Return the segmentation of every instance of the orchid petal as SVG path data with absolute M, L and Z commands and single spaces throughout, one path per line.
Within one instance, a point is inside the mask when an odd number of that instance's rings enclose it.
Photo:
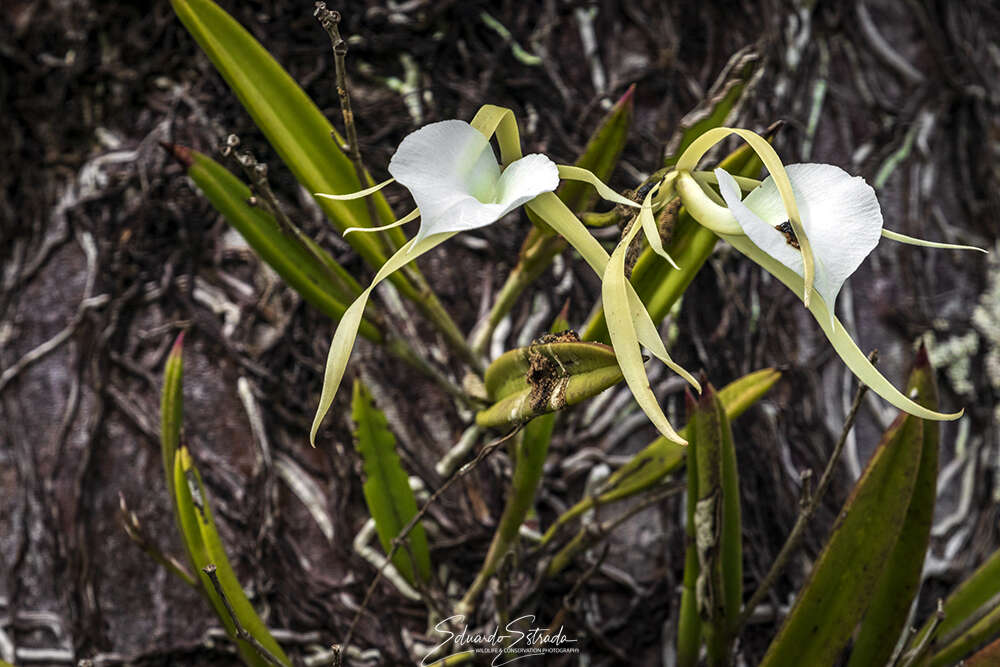
M 396 180 L 394 178 L 390 178 L 385 181 L 365 189 L 355 192 L 341 195 L 324 193 L 314 193 L 314 196 L 339 201 L 351 200 L 363 198 L 375 193 Z
M 380 282 L 397 270 L 452 237 L 455 233 L 447 233 L 433 236 L 420 242 L 413 240 L 409 241 L 384 263 L 368 286 L 346 310 L 337 327 L 331 344 L 326 364 L 320 401 L 310 431 L 310 442 L 315 447 L 315 438 L 323 419 L 331 406 L 345 372 L 347 363 L 355 342 L 362 317 L 370 294 Z
M 374 227 L 351 227 L 344 230 L 342 236 L 346 237 L 349 233 L 356 232 L 374 232 L 383 231 L 400 226 L 404 225 L 414 220 L 420 216 L 420 210 L 415 208 L 412 212 L 401 218 L 385 225 Z
M 593 186 L 600 196 L 605 200 L 635 208 L 639 208 L 639 204 L 621 195 L 601 181 L 594 173 L 585 168 L 569 165 L 558 165 L 559 177 L 566 180 L 571 180 L 585 182 Z
M 860 177 L 854 177 L 836 166 L 821 164 L 793 164 L 785 166 L 801 215 L 803 227 L 812 244 L 815 262 L 815 289 L 833 314 L 836 298 L 844 282 L 860 265 L 877 244 L 882 233 L 882 215 L 874 190 Z M 785 208 L 772 177 L 766 179 L 742 200 L 739 186 L 727 172 L 718 168 L 715 173 L 724 199 L 745 233 L 756 246 L 800 276 L 804 275 L 802 252 L 791 244 L 792 240 L 776 227 L 788 220 Z
M 554 190 L 558 185 L 558 169 L 547 157 L 537 154 L 515 160 L 502 172 L 486 136 L 470 124 L 457 119 L 430 124 L 405 137 L 390 162 L 389 172 L 410 191 L 421 213 L 422 225 L 416 237 L 418 241 L 438 233 L 470 230 L 490 224 L 543 192 Z
M 830 311 L 817 292 L 810 301 L 808 308 L 839 356 L 859 380 L 884 399 L 902 411 L 923 419 L 945 421 L 958 419 L 965 412 L 945 413 L 933 411 L 917 403 L 902 393 L 874 367 L 850 336 L 839 320 Z M 756 246 L 746 235 L 724 235 L 723 239 L 777 278 L 789 288 L 797 293 L 805 287 L 801 276 Z
M 586 227 L 558 197 L 551 193 L 544 193 L 530 202 L 526 207 L 541 218 L 574 247 L 597 275 L 604 277 L 610 257 L 606 251 Z M 647 348 L 652 354 L 685 380 L 700 393 L 702 388 L 694 376 L 671 358 L 648 312 L 629 281 L 625 281 L 626 301 L 633 321 L 639 343 Z
M 953 244 L 929 241 L 909 236 L 896 232 L 890 230 L 883 227 L 882 232 L 882 237 L 902 243 L 917 246 L 942 249 L 963 250 L 969 250 L 976 251 L 988 254 L 988 250 L 974 246 Z
M 680 268 L 669 254 L 664 248 L 657 224 L 652 212 L 652 196 L 656 188 L 652 188 L 643 201 L 638 218 L 638 221 L 651 248 L 655 253 L 665 259 L 674 269 L 679 270 Z M 672 182 L 670 187 L 673 188 Z

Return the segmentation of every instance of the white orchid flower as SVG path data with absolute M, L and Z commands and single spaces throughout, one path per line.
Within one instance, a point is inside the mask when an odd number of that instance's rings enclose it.
M 409 190 L 420 212 L 421 224 L 416 237 L 417 242 L 435 233 L 466 231 L 491 224 L 544 192 L 554 191 L 560 182 L 558 166 L 543 154 L 531 154 L 514 161 L 502 170 L 486 137 L 463 120 L 444 120 L 423 127 L 405 137 L 392 157 L 388 169 L 395 180 Z
M 637 204 L 613 191 L 587 169 L 556 164 L 540 153 L 522 157 L 516 122 L 510 110 L 485 104 L 470 124 L 456 119 L 439 122 L 418 129 L 404 138 L 387 167 L 393 178 L 359 192 L 343 195 L 316 193 L 321 197 L 344 200 L 368 196 L 396 180 L 410 191 L 418 208 L 395 222 L 380 227 L 347 229 L 344 233 L 387 229 L 421 218 L 419 232 L 383 264 L 368 288 L 347 308 L 335 332 L 327 360 L 322 393 L 309 436 L 312 442 L 343 378 L 367 300 L 375 287 L 386 277 L 455 234 L 491 224 L 523 204 L 571 243 L 598 275 L 604 275 L 609 262 L 609 254 L 553 192 L 561 179 L 584 181 L 592 185 L 603 199 L 638 208 Z M 699 384 L 692 375 L 672 361 L 650 317 L 630 283 L 620 287 L 621 298 L 617 311 L 625 315 L 608 322 L 619 340 L 629 344 L 629 350 L 620 361 L 624 375 L 637 400 L 665 437 L 680 444 L 687 444 L 669 424 L 645 380 L 641 354 L 630 354 L 641 345 L 700 390 Z M 488 139 L 496 134 L 503 162 L 498 162 Z
M 853 176 L 836 166 L 825 164 L 793 164 L 785 166 L 802 218 L 803 229 L 811 242 L 815 266 L 814 287 L 832 315 L 837 295 L 843 284 L 877 245 L 881 237 L 883 222 L 881 210 L 874 190 L 861 177 Z M 722 169 L 715 169 L 719 188 L 726 205 L 746 236 L 759 248 L 800 276 L 804 277 L 804 264 L 799 242 L 792 229 L 773 178 L 769 176 L 743 199 L 736 180 Z
M 785 167 L 765 139 L 745 129 L 715 128 L 696 140 L 677 162 L 676 192 L 692 216 L 799 294 L 844 362 L 865 384 L 899 409 L 924 419 L 955 420 L 963 413 L 940 413 L 926 409 L 905 396 L 874 368 L 834 315 L 835 302 L 842 285 L 884 237 L 909 244 L 945 249 L 982 250 L 974 247 L 924 241 L 885 229 L 875 191 L 861 178 L 852 176 L 838 167 L 826 164 L 795 164 Z M 718 168 L 713 174 L 692 171 L 697 162 L 712 145 L 734 132 L 746 140 L 758 154 L 771 174 L 762 182 L 735 177 Z M 721 198 L 707 185 L 717 182 Z

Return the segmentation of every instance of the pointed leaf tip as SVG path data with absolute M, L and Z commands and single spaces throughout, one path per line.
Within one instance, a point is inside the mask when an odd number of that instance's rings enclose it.
M 634 105 L 634 95 L 636 87 L 636 83 L 632 83 L 626 91 L 618 101 L 615 106 L 620 107 L 627 105 Z
M 181 145 L 163 141 L 160 141 L 159 144 L 163 149 L 169 153 L 186 169 L 190 168 L 194 163 L 194 158 L 191 149 Z
M 170 356 L 175 358 L 181 355 L 183 350 L 183 343 L 186 331 L 181 331 L 176 338 L 171 350 Z
M 914 362 L 914 369 L 925 370 L 930 368 L 930 361 L 925 342 L 921 339 Z

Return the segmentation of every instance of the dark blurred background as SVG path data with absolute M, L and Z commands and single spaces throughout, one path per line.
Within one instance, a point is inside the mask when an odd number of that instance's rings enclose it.
M 5 0 L 0 8 L 0 569 L 0 659 L 60 666 L 91 657 L 99 664 L 236 664 L 207 605 L 128 540 L 118 520 L 121 497 L 164 551 L 182 553 L 163 483 L 158 445 L 159 395 L 164 358 L 176 334 L 185 328 L 185 435 L 204 474 L 232 560 L 258 609 L 299 656 L 341 639 L 374 571 L 350 546 L 367 515 L 342 395 L 317 450 L 306 439 L 332 326 L 284 287 L 215 213 L 157 142 L 178 142 L 217 156 L 223 136 L 233 131 L 269 166 L 273 183 L 291 215 L 365 282 L 370 277 L 282 165 L 166 3 Z M 733 53 L 747 47 L 760 54 L 759 72 L 739 112 L 737 124 L 759 130 L 784 119 L 776 145 L 785 162 L 826 161 L 863 176 L 877 187 L 887 227 L 913 236 L 992 248 L 990 257 L 882 243 L 841 296 L 841 317 L 864 349 L 879 348 L 883 373 L 901 386 L 918 338 L 930 342 L 946 409 L 966 408 L 961 422 L 942 425 L 941 496 L 917 619 L 997 546 L 1000 368 L 1000 273 L 997 262 L 1000 131 L 1000 8 L 990 0 L 813 2 L 435 2 L 412 0 L 396 3 L 329 3 L 343 13 L 351 88 L 363 155 L 378 180 L 399 139 L 427 121 L 471 117 L 482 102 L 510 106 L 518 113 L 525 149 L 572 162 L 609 105 L 636 83 L 636 117 L 614 187 L 629 188 L 657 168 L 678 121 L 701 102 Z M 795 518 L 800 469 L 822 470 L 853 394 L 852 378 L 794 295 L 722 244 L 688 291 L 678 317 L 673 355 L 688 368 L 703 368 L 717 387 L 768 364 L 786 371 L 776 390 L 735 424 L 743 497 L 747 591 L 763 576 Z M 658 664 L 671 649 L 684 553 L 679 501 L 668 500 L 638 516 L 610 538 L 611 558 L 626 581 L 599 573 L 585 588 L 593 631 L 574 628 L 598 663 Z M 355 359 L 396 431 L 404 466 L 436 488 L 433 465 L 465 428 L 445 397 L 374 348 L 361 344 Z M 513 264 L 528 225 L 522 216 L 466 236 L 420 262 L 459 324 L 469 331 Z M 224 6 L 271 51 L 339 127 L 330 43 L 307 2 L 223 2 Z M 556 435 L 538 506 L 543 524 L 577 499 L 594 464 L 618 465 L 655 435 L 649 424 L 625 418 L 590 427 L 582 414 Z M 502 505 L 507 468 L 502 455 L 441 500 L 433 558 L 466 586 L 480 563 Z M 842 501 L 894 411 L 877 398 L 867 403 L 801 558 L 786 571 L 769 603 L 779 612 L 802 581 Z M 568 296 L 572 324 L 583 322 L 600 288 L 588 269 L 567 254 L 516 307 L 505 347 L 539 335 Z M 384 664 L 406 662 L 411 639 L 425 633 L 425 609 L 380 585 L 355 644 L 378 648 Z M 582 559 L 574 575 L 545 584 L 538 616 L 549 619 L 589 560 Z M 745 634 L 744 653 L 752 665 L 777 626 L 765 618 Z M 542 64 L 526 64 L 482 15 L 485 11 Z M 262 466 L 254 413 L 280 466 Z M 308 508 L 292 486 L 310 484 L 320 501 Z M 663 375 L 669 409 L 680 409 L 678 386 Z

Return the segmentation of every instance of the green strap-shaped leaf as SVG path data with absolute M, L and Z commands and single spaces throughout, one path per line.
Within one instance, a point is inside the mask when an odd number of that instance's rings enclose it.
M 172 500 L 174 495 L 173 475 L 175 454 L 179 446 L 183 419 L 183 398 L 182 391 L 183 369 L 183 344 L 184 332 L 180 332 L 168 356 L 165 368 L 163 389 L 161 395 L 161 451 L 167 488 Z
M 697 451 L 694 458 L 697 482 L 697 493 L 693 519 L 698 568 L 695 589 L 697 606 L 708 654 L 708 664 L 722 666 L 730 663 L 731 627 L 739 615 L 742 595 L 742 553 L 738 479 L 731 430 L 725 411 L 713 387 L 708 384 L 699 399 L 690 420 Z
M 688 448 L 672 442 L 661 435 L 610 476 L 604 485 L 602 492 L 595 497 L 588 496 L 562 514 L 544 534 L 541 542 L 543 546 L 550 541 L 561 527 L 578 517 L 598 504 L 602 505 L 636 495 L 650 488 L 665 476 L 680 468 L 685 463 Z M 781 378 L 781 372 L 770 368 L 751 373 L 731 383 L 717 393 L 725 408 L 727 419 L 732 420 L 738 417 L 765 394 Z M 687 425 L 678 433 L 686 439 L 692 437 L 691 426 Z
M 942 637 L 951 633 L 1000 591 L 1000 549 L 991 555 L 977 570 L 947 597 L 943 605 L 944 618 L 935 631 L 935 637 Z M 930 619 L 911 640 L 907 648 L 911 649 L 923 643 L 931 627 Z
M 1000 664 L 1000 638 L 993 642 L 970 657 L 964 663 L 964 667 L 995 667 Z
M 345 303 L 354 300 L 361 292 L 361 288 L 351 275 L 321 248 L 310 241 L 304 241 L 312 246 L 307 249 L 292 232 L 283 230 L 271 215 L 247 202 L 251 194 L 249 188 L 220 164 L 205 155 L 193 150 L 175 148 L 189 165 L 188 174 L 213 205 L 243 237 L 259 256 L 281 276 L 283 280 L 310 304 L 336 322 L 340 321 L 346 309 Z M 367 320 L 362 320 L 359 331 L 365 338 L 377 342 L 383 340 L 380 331 Z
M 603 391 L 622 380 L 622 374 L 613 350 L 608 346 L 592 343 L 568 342 L 550 342 L 537 344 L 509 351 L 496 359 L 487 370 L 484 379 L 488 395 L 493 405 L 477 414 L 476 423 L 483 427 L 499 427 L 522 423 L 540 415 L 574 405 Z
M 591 172 L 599 179 L 606 182 L 610 177 L 618 163 L 626 142 L 633 118 L 635 85 L 633 84 L 608 112 L 588 140 L 586 147 L 574 164 Z M 594 207 L 598 200 L 597 194 L 585 184 L 580 182 L 563 182 L 557 191 L 557 195 L 575 213 L 581 213 Z
M 761 667 L 798 667 L 802 665 L 833 665 L 840 654 L 872 600 L 886 563 L 899 537 L 919 471 L 922 445 L 922 421 L 901 414 L 886 433 L 840 513 L 829 538 L 794 606 L 761 663 Z
M 384 415 L 375 405 L 370 395 L 360 380 L 355 380 L 352 404 L 352 416 L 356 425 L 355 444 L 362 458 L 365 477 L 363 488 L 367 505 L 375 524 L 380 541 L 386 553 L 390 553 L 393 541 L 417 512 L 416 500 L 395 448 L 396 442 Z M 392 561 L 397 570 L 412 584 L 427 582 L 430 578 L 431 564 L 426 535 L 422 525 L 418 522 L 405 539 L 405 544 L 397 550 Z
M 920 663 L 921 667 L 949 667 L 960 663 L 963 657 L 1000 635 L 1000 607 L 995 607 L 969 629 L 949 644 L 934 653 L 931 658 Z M 937 642 L 932 642 L 931 651 L 935 650 Z M 944 637 L 948 636 L 938 632 L 937 637 Z
M 341 148 L 343 141 L 333 134 L 333 127 L 302 89 L 249 32 L 211 0 L 171 0 L 175 12 L 299 182 L 310 191 L 338 194 L 358 191 L 362 186 L 352 164 Z M 316 200 L 340 231 L 351 227 L 372 225 L 364 202 Z M 373 268 L 379 268 L 386 259 L 385 250 L 374 235 L 351 235 L 348 240 Z M 374 201 L 382 222 L 392 221 L 392 212 L 381 195 L 375 195 Z M 398 246 L 405 241 L 400 232 L 394 240 Z
M 936 422 L 924 421 L 922 427 L 920 466 L 906 517 L 899 537 L 878 584 L 877 590 L 853 646 L 848 667 L 865 667 L 869 665 L 884 665 L 889 661 L 897 640 L 904 629 L 912 602 L 919 590 L 924 561 L 929 542 L 935 504 L 938 469 L 939 427 Z M 914 396 L 919 403 L 931 409 L 936 409 L 938 398 L 934 374 L 925 349 L 921 347 L 907 385 L 907 394 Z M 918 446 L 914 441 L 907 446 Z
M 691 427 L 693 414 L 698 407 L 690 392 L 686 392 L 688 424 L 683 431 L 689 442 L 688 447 L 684 448 L 664 440 L 676 450 L 681 450 L 686 454 L 687 466 L 687 476 L 685 530 L 685 563 L 678 620 L 677 643 L 677 667 L 697 667 L 699 660 L 702 635 L 701 618 L 698 609 L 696 587 L 699 571 L 694 519 L 698 497 L 698 466 L 697 461 L 698 451 L 697 432 Z
M 250 643 L 238 638 L 230 614 L 204 569 L 208 565 L 214 565 L 219 582 L 234 614 L 244 629 L 272 654 L 287 665 L 291 663 L 253 608 L 236 578 L 218 534 L 207 499 L 203 482 L 186 448 L 178 448 L 174 463 L 173 486 L 177 504 L 177 511 L 186 548 L 201 585 L 203 594 L 208 598 L 230 637 L 236 642 L 241 658 L 252 667 L 265 667 L 269 664 Z

